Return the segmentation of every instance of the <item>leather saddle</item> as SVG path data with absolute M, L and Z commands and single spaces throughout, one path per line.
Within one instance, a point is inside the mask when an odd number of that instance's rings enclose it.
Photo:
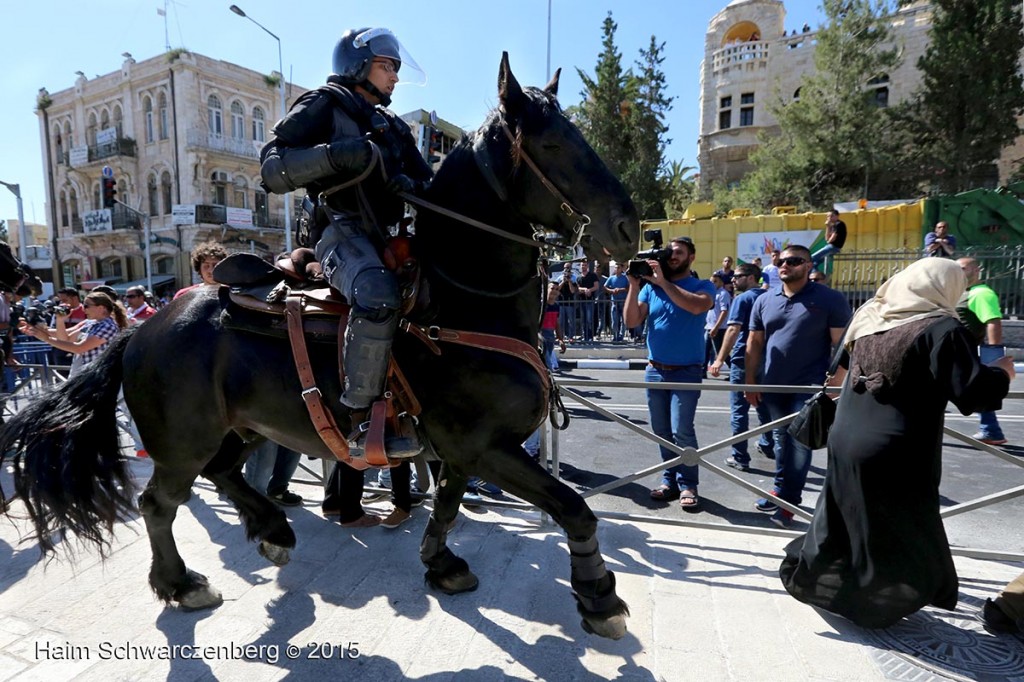
M 219 263 L 214 270 L 214 278 L 220 283 L 221 321 L 226 328 L 289 339 L 305 402 L 312 421 L 321 438 L 339 460 L 358 469 L 391 467 L 402 461 L 387 457 L 383 444 L 385 425 L 398 429 L 398 415 L 418 416 L 422 408 L 393 358 L 388 371 L 385 397 L 371 407 L 367 420 L 348 437 L 341 433 L 316 384 L 308 353 L 307 342 L 336 344 L 338 351 L 337 369 L 340 382 L 344 385 L 343 358 L 339 332 L 345 328 L 350 307 L 347 301 L 328 285 L 312 249 L 299 248 L 272 264 L 252 254 L 243 253 L 233 254 Z M 413 311 L 421 297 L 420 277 L 414 259 L 403 259 L 397 271 L 403 296 L 403 316 Z M 362 456 L 350 453 L 358 435 L 362 437 Z M 385 253 L 385 264 L 393 265 L 397 260 L 391 251 Z

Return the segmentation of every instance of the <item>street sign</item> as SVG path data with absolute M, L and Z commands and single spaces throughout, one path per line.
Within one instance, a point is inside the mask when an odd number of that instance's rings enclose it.
M 114 174 L 111 167 L 104 165 L 101 172 L 103 177 L 108 178 L 113 178 Z

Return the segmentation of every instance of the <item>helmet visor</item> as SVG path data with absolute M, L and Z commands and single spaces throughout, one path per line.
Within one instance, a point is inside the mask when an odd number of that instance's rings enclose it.
M 399 80 L 398 85 L 405 84 L 424 85 L 426 81 L 426 75 L 409 53 L 390 30 L 383 28 L 372 28 L 357 34 L 352 43 L 357 49 L 367 47 L 374 56 L 392 59 L 399 63 Z

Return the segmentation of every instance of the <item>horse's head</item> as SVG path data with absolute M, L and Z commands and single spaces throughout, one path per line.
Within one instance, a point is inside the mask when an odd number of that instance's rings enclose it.
M 42 282 L 27 264 L 19 262 L 13 253 L 10 246 L 5 242 L 0 241 L 0 284 L 4 285 L 14 292 L 23 285 L 28 285 L 34 295 L 42 294 Z
M 639 221 L 633 203 L 622 185 L 586 141 L 576 126 L 564 115 L 556 99 L 560 69 L 545 88 L 521 87 L 510 69 L 507 52 L 502 54 L 498 82 L 500 108 L 485 126 L 475 147 L 501 145 L 511 151 L 509 168 L 505 169 L 493 161 L 492 181 L 500 186 L 494 188 L 506 197 L 527 220 L 556 232 L 574 243 L 580 240 L 581 230 L 586 232 L 581 242 L 589 257 L 604 262 L 611 257 L 625 262 L 637 252 L 639 238 Z

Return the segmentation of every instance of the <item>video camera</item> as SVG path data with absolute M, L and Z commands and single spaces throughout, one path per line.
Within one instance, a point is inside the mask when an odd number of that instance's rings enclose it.
M 647 261 L 656 260 L 664 267 L 672 255 L 672 249 L 663 247 L 663 235 L 660 229 L 644 230 L 643 240 L 653 242 L 653 248 L 637 253 L 634 259 L 629 262 L 627 272 L 630 276 L 638 278 L 652 275 L 653 271 Z

